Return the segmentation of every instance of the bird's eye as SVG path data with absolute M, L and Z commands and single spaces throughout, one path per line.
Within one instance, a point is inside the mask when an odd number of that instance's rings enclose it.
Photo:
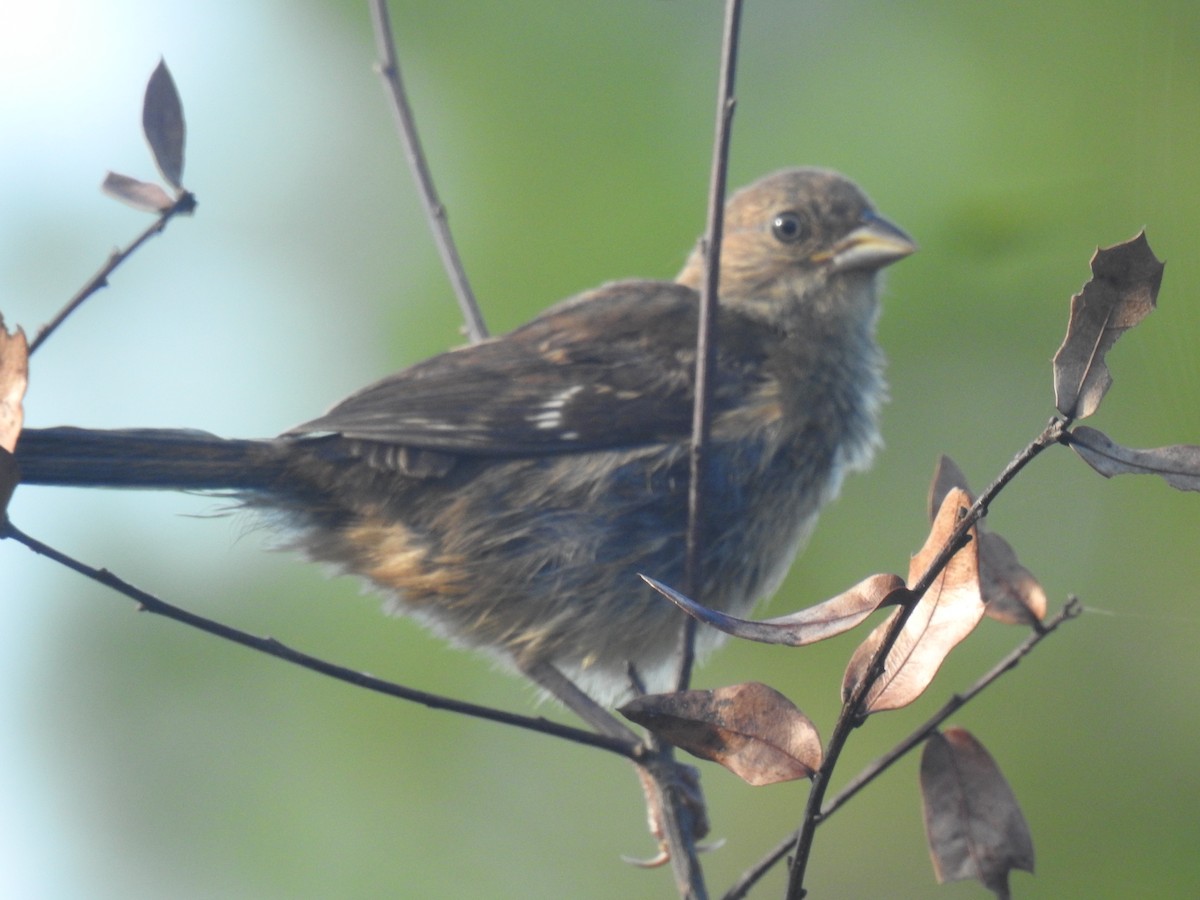
M 788 211 L 776 215 L 771 226 L 774 237 L 782 243 L 796 243 L 807 239 L 810 235 L 811 229 L 807 220 L 796 212 Z

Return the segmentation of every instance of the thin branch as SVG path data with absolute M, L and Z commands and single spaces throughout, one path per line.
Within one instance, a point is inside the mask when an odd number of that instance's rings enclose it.
M 1044 622 L 1025 640 L 964 692 L 951 697 L 942 708 L 887 753 L 871 763 L 842 789 L 822 810 L 821 819 L 827 819 L 863 788 L 910 751 L 918 746 L 952 715 L 1005 674 L 1013 669 L 1044 639 L 1065 622 L 1078 617 L 1083 609 L 1078 599 L 1071 596 L 1057 615 Z
M 687 595 L 696 598 L 702 597 L 701 561 L 703 557 L 702 535 L 704 518 L 703 491 L 707 469 L 706 453 L 710 434 L 712 389 L 711 382 L 716 360 L 719 271 L 730 136 L 735 101 L 734 89 L 742 0 L 727 0 L 723 28 L 712 167 L 710 174 L 706 231 L 704 238 L 706 277 L 701 293 L 698 319 L 693 426 L 691 442 L 684 584 Z M 661 796 L 663 839 L 680 896 L 699 899 L 707 896 L 695 842 L 695 811 L 688 809 L 678 788 L 662 779 L 678 771 L 671 746 L 651 734 L 651 744 L 662 765 L 645 768 Z M 689 616 L 684 620 L 674 681 L 676 690 L 688 689 L 695 657 L 696 621 Z
M 113 252 L 106 263 L 100 269 L 59 312 L 52 320 L 41 328 L 30 345 L 28 351 L 30 356 L 92 295 L 108 284 L 107 278 L 149 239 L 163 231 L 170 220 L 179 214 L 191 214 L 197 205 L 194 195 L 185 191 L 180 194 L 172 205 L 160 213 L 158 218 L 127 247 Z
M 788 900 L 801 900 L 806 894 L 803 881 L 817 826 L 820 822 L 820 811 L 833 771 L 850 734 L 862 721 L 861 708 L 872 687 L 885 670 L 886 659 L 922 595 L 914 589 L 891 622 L 864 676 L 844 703 L 826 748 L 821 767 L 814 774 L 801 826 L 796 832 L 793 859 L 786 896 Z M 950 557 L 961 547 L 960 543 L 955 545 Z
M 141 610 L 173 620 L 204 632 L 355 686 L 436 709 L 449 711 L 557 737 L 611 752 L 637 762 L 641 754 L 639 745 L 539 718 L 530 717 L 459 701 L 396 684 L 305 654 L 269 637 L 258 637 L 175 606 L 126 582 L 107 570 L 92 568 L 20 531 L 8 520 L 0 521 L 0 539 L 12 538 L 29 549 L 135 601 Z
M 698 325 L 692 435 L 691 439 L 684 593 L 701 603 L 703 593 L 701 562 L 703 558 L 704 486 L 707 469 L 707 453 L 711 420 L 712 381 L 718 341 L 717 324 L 720 252 L 723 236 L 724 201 L 732 120 L 735 106 L 734 90 L 742 0 L 727 0 L 723 33 L 712 166 L 710 172 L 706 233 L 703 240 L 706 276 L 701 293 Z M 694 661 L 695 621 L 689 616 L 685 623 L 675 689 L 684 691 L 688 686 Z
M 944 721 L 1011 670 L 1043 640 L 1065 622 L 1078 617 L 1084 609 L 1076 597 L 1070 597 L 1059 613 L 1047 621 L 963 693 L 952 696 L 941 709 L 888 752 L 867 766 L 822 809 L 821 820 L 827 819 L 863 788 L 931 735 Z M 793 833 L 780 842 L 760 859 L 755 865 L 745 871 L 723 896 L 722 900 L 742 900 L 762 877 L 795 847 L 798 834 Z
M 380 62 L 376 66 L 392 102 L 393 115 L 404 146 L 406 158 L 420 194 L 426 216 L 445 270 L 454 290 L 464 321 L 467 335 L 471 342 L 479 342 L 488 336 L 488 331 L 451 234 L 445 206 L 440 201 L 420 142 L 411 108 L 402 82 L 386 0 L 370 0 L 370 8 Z
M 697 856 L 696 839 L 707 833 L 708 827 L 698 782 L 689 785 L 685 767 L 675 761 L 670 745 L 658 744 L 636 764 L 641 779 L 652 824 L 661 830 L 662 859 L 670 864 L 679 896 L 688 900 L 707 900 L 708 894 Z
M 917 602 L 924 594 L 958 551 L 968 540 L 969 531 L 986 513 L 990 504 L 1002 489 L 1030 462 L 1045 449 L 1061 441 L 1066 422 L 1054 416 L 1040 435 L 1015 456 L 1000 474 L 979 496 L 962 517 L 955 530 L 917 583 L 911 586 L 911 598 L 892 621 L 865 675 L 843 706 L 828 743 L 821 767 L 814 775 L 802 822 L 796 834 L 795 849 L 786 896 L 790 900 L 801 900 L 806 894 L 803 883 L 816 829 L 823 819 L 824 799 L 832 773 L 851 732 L 863 721 L 862 706 L 872 687 L 884 671 L 887 658 Z

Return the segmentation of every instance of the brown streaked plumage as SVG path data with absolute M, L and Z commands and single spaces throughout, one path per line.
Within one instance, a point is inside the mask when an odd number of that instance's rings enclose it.
M 309 556 L 364 577 L 388 595 L 390 610 L 415 616 L 457 643 L 486 650 L 524 670 L 552 664 L 606 704 L 627 693 L 629 664 L 652 689 L 662 687 L 675 650 L 682 616 L 637 579 L 641 572 L 673 585 L 682 581 L 696 321 L 703 263 L 697 250 L 674 282 L 637 280 L 610 283 L 559 304 L 505 336 L 441 354 L 369 386 L 325 414 L 270 441 L 228 441 L 196 432 L 33 430 L 23 435 L 17 454 L 26 482 L 231 490 L 249 505 L 278 515 L 292 531 L 291 543 Z M 882 356 L 875 342 L 879 270 L 916 249 L 909 238 L 880 217 L 856 185 L 833 171 L 791 168 L 766 177 L 729 199 L 721 261 L 720 308 L 702 576 L 705 603 L 740 615 L 776 588 L 825 503 L 837 493 L 844 473 L 867 465 L 877 443 L 876 413 L 883 397 Z M 712 633 L 701 632 L 701 646 L 716 643 Z

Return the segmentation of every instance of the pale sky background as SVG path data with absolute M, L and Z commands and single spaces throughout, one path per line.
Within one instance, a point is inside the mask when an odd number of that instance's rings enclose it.
M 287 381 L 315 384 L 325 373 L 295 360 L 321 359 L 322 330 L 306 313 L 353 285 L 354 234 L 319 259 L 290 253 L 286 234 L 298 232 L 333 192 L 360 196 L 369 186 L 338 185 L 337 153 L 349 123 L 335 118 L 346 103 L 321 100 L 351 71 L 366 85 L 348 104 L 376 102 L 368 48 L 347 42 L 343 29 L 296 21 L 288 3 L 164 3 L 2 0 L 0 8 L 0 265 L 5 319 L 33 331 L 100 266 L 110 248 L 133 238 L 150 220 L 99 193 L 106 167 L 142 178 L 157 177 L 140 132 L 140 101 L 146 78 L 163 55 L 181 87 L 190 131 L 185 182 L 199 193 L 202 214 L 177 222 L 149 246 L 34 358 L 28 423 L 191 424 L 228 433 L 270 434 L 313 412 L 312 406 L 287 410 Z M 68 607 L 24 602 L 50 568 L 18 559 L 26 551 L 7 545 L 0 552 L 6 565 L 0 634 L 0 712 L 8 738 L 0 742 L 0 892 L 7 897 L 103 896 L 108 891 L 87 877 L 96 842 L 92 823 L 78 817 L 36 742 L 26 740 L 45 696 L 30 689 L 45 673 L 38 663 Z M 82 497 L 46 496 L 13 502 L 13 520 L 65 548 L 77 545 L 110 514 Z M 128 544 L 153 541 L 179 523 L 180 498 L 142 496 L 131 499 L 144 533 L 126 533 Z M 348 318 L 340 322 L 338 340 L 353 347 L 344 386 L 373 377 L 371 329 Z M 294 137 L 300 97 L 320 104 L 329 129 Z M 238 534 L 221 523 L 214 530 L 194 529 L 180 543 L 209 542 L 219 555 Z M 186 329 L 190 354 L 158 339 L 164 329 Z M 179 260 L 220 259 L 218 267 L 194 266 L 177 278 Z M 229 212 L 238 195 L 255 197 L 253 213 Z M 187 554 L 180 545 L 153 547 L 154 556 Z M 180 396 L 186 397 L 188 423 L 180 420 Z M 194 500 L 191 507 L 203 513 L 213 504 Z

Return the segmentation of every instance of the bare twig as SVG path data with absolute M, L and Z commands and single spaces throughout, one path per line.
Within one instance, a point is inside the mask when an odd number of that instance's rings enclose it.
M 404 147 L 406 158 L 422 199 L 423 207 L 444 267 L 454 290 L 463 316 L 467 335 L 472 343 L 480 341 L 488 336 L 488 331 L 449 229 L 446 209 L 439 199 L 417 132 L 415 122 L 401 78 L 386 0 L 370 0 L 370 8 L 380 61 L 377 68 L 391 99 L 394 116 Z
M 673 747 L 652 732 L 647 735 L 647 752 L 637 767 L 642 780 L 652 830 L 659 829 L 664 861 L 670 863 L 679 896 L 688 900 L 706 900 L 708 894 L 698 856 L 697 839 L 706 828 L 699 828 L 698 817 L 705 816 L 697 784 L 694 798 L 700 808 L 692 808 L 687 797 L 681 792 L 683 767 L 675 760 Z
M 918 746 L 952 715 L 1006 673 L 1014 668 L 1046 637 L 1067 621 L 1078 617 L 1084 609 L 1077 598 L 1071 596 L 1058 614 L 1043 623 L 1025 640 L 964 692 L 952 696 L 936 713 L 888 752 L 870 764 L 844 787 L 822 810 L 822 820 L 827 819 L 858 792 L 911 750 Z
M 175 606 L 128 583 L 106 570 L 93 568 L 23 533 L 6 519 L 0 522 L 0 539 L 11 538 L 29 549 L 135 601 L 143 611 L 155 614 L 349 684 L 435 709 L 444 710 L 550 735 L 611 752 L 635 761 L 641 757 L 640 745 L 539 718 L 530 717 L 459 701 L 396 684 L 305 654 L 269 637 L 258 637 Z
M 873 685 L 883 673 L 886 660 L 915 605 L 962 546 L 967 542 L 970 529 L 985 515 L 992 500 L 1023 468 L 1045 449 L 1061 441 L 1065 426 L 1065 421 L 1055 416 L 1042 433 L 1014 457 L 1000 474 L 979 496 L 963 516 L 955 530 L 917 583 L 911 586 L 911 598 L 892 621 L 864 677 L 844 704 L 828 743 L 821 767 L 814 775 L 802 823 L 796 834 L 795 849 L 786 896 L 790 900 L 801 900 L 806 894 L 803 883 L 816 829 L 823 819 L 824 798 L 834 769 L 850 733 L 862 722 L 861 707 Z
M 953 714 L 1012 669 L 1044 639 L 1066 621 L 1076 618 L 1083 610 L 1077 598 L 1071 597 L 1057 615 L 1043 623 L 1039 628 L 964 692 L 951 697 L 941 709 L 888 752 L 871 763 L 849 782 L 822 810 L 820 820 L 825 821 L 868 784 L 922 742 Z M 740 900 L 777 863 L 796 845 L 798 833 L 794 833 L 781 841 L 751 868 L 747 869 L 723 896 L 723 900 Z
M 712 166 L 710 176 L 706 232 L 704 238 L 706 277 L 701 293 L 698 321 L 693 426 L 691 443 L 684 583 L 686 593 L 693 598 L 702 596 L 701 562 L 703 553 L 702 538 L 704 515 L 703 498 L 711 415 L 711 382 L 716 356 L 719 271 L 730 135 L 734 105 L 734 87 L 742 0 L 727 0 L 723 30 Z M 680 896 L 699 899 L 707 896 L 695 843 L 695 810 L 689 809 L 677 785 L 667 781 L 678 771 L 671 746 L 651 734 L 650 743 L 661 764 L 643 769 L 659 791 L 663 837 Z M 687 690 L 694 664 L 696 621 L 688 616 L 682 631 L 675 680 L 675 690 Z
M 52 320 L 41 328 L 30 345 L 29 351 L 31 355 L 93 294 L 108 284 L 107 278 L 149 239 L 164 230 L 169 221 L 177 215 L 192 213 L 197 205 L 194 195 L 184 190 L 176 199 L 173 204 L 161 212 L 158 218 L 129 245 L 112 253 L 108 260 L 60 311 Z
M 711 422 L 712 378 L 717 348 L 717 323 L 720 252 L 723 235 L 724 200 L 732 119 L 735 106 L 734 89 L 742 0 L 727 0 L 723 34 L 712 164 L 710 174 L 706 232 L 703 240 L 706 274 L 702 287 L 698 325 L 689 491 L 684 593 L 702 603 L 701 561 L 703 557 L 704 485 L 707 468 L 706 454 Z M 677 690 L 687 689 L 694 660 L 695 620 L 687 617 L 676 681 Z

